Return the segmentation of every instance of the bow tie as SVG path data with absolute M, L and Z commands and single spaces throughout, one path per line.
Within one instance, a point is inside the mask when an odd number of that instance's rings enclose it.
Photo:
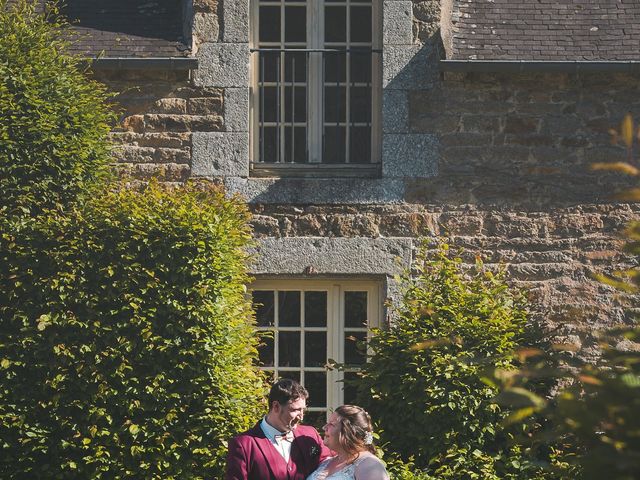
M 276 441 L 277 442 L 281 440 L 286 440 L 284 441 L 292 442 L 294 438 L 293 431 L 289 431 L 284 433 L 276 435 L 274 437 Z

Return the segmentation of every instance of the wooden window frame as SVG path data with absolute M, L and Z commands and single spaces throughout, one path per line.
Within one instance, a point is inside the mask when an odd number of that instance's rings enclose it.
M 249 112 L 250 172 L 251 176 L 264 177 L 290 176 L 295 177 L 379 177 L 381 173 L 382 135 L 382 2 L 378 0 L 371 0 L 372 16 L 372 50 L 381 53 L 372 54 L 371 103 L 371 158 L 369 163 L 362 164 L 350 163 L 331 163 L 322 158 L 323 150 L 323 132 L 325 123 L 323 117 L 323 92 L 322 65 L 317 56 L 310 56 L 307 82 L 308 94 L 307 106 L 308 126 L 307 138 L 309 155 L 306 163 L 258 162 L 260 155 L 260 98 L 258 85 L 260 68 L 259 57 L 254 51 L 259 45 L 259 10 L 260 4 L 287 6 L 306 5 L 307 23 L 307 48 L 324 48 L 324 0 L 313 1 L 259 0 L 250 0 L 250 48 L 253 52 L 250 59 L 250 103 Z M 346 36 L 345 47 L 352 45 L 349 41 L 350 36 L 349 6 L 353 0 L 337 0 L 333 5 L 347 7 Z M 267 46 L 280 48 L 285 44 L 282 36 L 281 41 Z M 280 14 L 281 32 L 284 32 L 284 15 Z M 349 142 L 348 138 L 344 141 L 348 159 Z M 347 109 L 344 120 L 348 123 L 350 117 Z M 284 109 L 282 100 L 279 109 Z M 349 84 L 348 75 L 344 83 Z M 347 108 L 350 100 L 346 98 Z M 349 71 L 349 62 L 345 62 Z
M 381 328 L 382 322 L 382 283 L 378 281 L 358 280 L 326 280 L 296 279 L 280 280 L 261 279 L 256 281 L 250 286 L 250 291 L 327 291 L 327 357 L 339 363 L 344 363 L 345 355 L 345 334 L 352 332 L 366 333 L 367 339 L 371 339 L 371 328 Z M 327 390 L 326 407 L 310 407 L 309 412 L 324 412 L 329 413 L 338 406 L 344 404 L 344 395 L 343 386 L 344 372 L 336 369 L 319 369 L 315 367 L 304 367 L 304 342 L 300 342 L 301 356 L 300 367 L 285 367 L 280 370 L 300 370 L 301 376 L 303 371 L 326 371 L 327 377 Z M 344 315 L 345 297 L 344 293 L 349 291 L 367 292 L 367 326 L 360 328 L 346 328 Z M 274 367 L 259 367 L 264 371 L 273 372 L 274 378 L 278 376 L 278 342 L 274 340 Z M 283 327 L 278 331 L 325 331 L 320 327 Z M 274 331 L 275 327 L 258 327 L 258 331 Z M 304 314 L 304 302 L 301 302 L 301 314 Z

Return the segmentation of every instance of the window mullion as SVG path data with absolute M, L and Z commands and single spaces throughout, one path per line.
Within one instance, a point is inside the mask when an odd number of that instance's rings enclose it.
M 307 119 L 308 119 L 309 152 L 308 163 L 322 163 L 322 139 L 323 133 L 322 129 L 323 113 L 323 81 L 324 73 L 323 62 L 324 54 L 317 51 L 309 52 L 308 101 Z M 316 50 L 323 48 L 324 26 L 323 1 L 308 2 L 308 8 L 307 49 Z

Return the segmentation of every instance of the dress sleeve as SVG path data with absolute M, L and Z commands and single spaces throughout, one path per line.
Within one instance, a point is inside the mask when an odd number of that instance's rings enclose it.
M 381 461 L 374 457 L 364 458 L 356 467 L 354 472 L 355 476 L 355 480 L 389 480 L 388 474 L 384 466 Z

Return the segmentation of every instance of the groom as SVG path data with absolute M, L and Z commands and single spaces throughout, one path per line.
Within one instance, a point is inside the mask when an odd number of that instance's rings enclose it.
M 225 480 L 303 480 L 317 468 L 320 462 L 330 455 L 330 451 L 323 443 L 314 427 L 299 425 L 303 417 L 308 397 L 308 391 L 296 381 L 289 379 L 281 379 L 272 386 L 268 397 L 270 410 L 267 415 L 252 428 L 229 441 Z

